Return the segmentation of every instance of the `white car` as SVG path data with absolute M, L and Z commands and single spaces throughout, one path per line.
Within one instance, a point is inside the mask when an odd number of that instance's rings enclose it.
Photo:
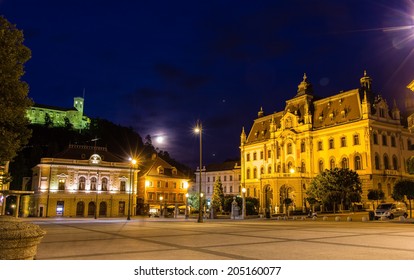
M 375 212 L 375 219 L 377 220 L 381 218 L 381 217 L 385 217 L 389 219 L 394 219 L 395 217 L 404 216 L 406 219 L 407 215 L 408 217 L 406 204 L 402 202 L 397 202 L 393 203 L 383 203 L 379 204 Z

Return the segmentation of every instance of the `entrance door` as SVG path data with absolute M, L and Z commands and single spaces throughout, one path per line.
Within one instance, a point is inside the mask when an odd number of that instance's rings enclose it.
M 99 208 L 99 216 L 106 216 L 107 210 L 107 206 L 106 202 L 101 202 Z
M 84 215 L 85 205 L 83 201 L 81 201 L 77 203 L 77 205 L 76 216 L 83 217 Z
M 58 216 L 63 216 L 64 210 L 64 201 L 57 201 L 56 214 Z
M 95 215 L 95 211 L 96 207 L 94 202 L 90 202 L 88 205 L 88 216 L 93 216 Z
M 124 216 L 125 214 L 125 203 L 124 201 L 120 201 L 119 204 L 119 211 L 118 209 L 119 216 Z

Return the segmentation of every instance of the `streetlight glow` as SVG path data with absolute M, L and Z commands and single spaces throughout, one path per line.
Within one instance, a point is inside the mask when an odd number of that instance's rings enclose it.
M 201 207 L 201 201 L 202 195 L 201 191 L 202 171 L 202 125 L 200 121 L 198 121 L 196 127 L 194 128 L 194 132 L 198 134 L 199 134 L 199 140 L 200 138 L 199 145 L 199 161 L 200 159 L 199 166 L 199 209 L 198 218 L 197 222 L 200 223 L 204 222 L 203 221 L 201 213 L 202 208 Z
M 130 169 L 130 186 L 128 194 L 128 211 L 127 220 L 130 220 L 131 218 L 131 196 L 133 189 L 132 191 L 133 185 L 133 172 L 132 172 L 134 167 L 137 162 L 137 160 L 133 158 L 129 158 L 130 164 L 131 164 Z

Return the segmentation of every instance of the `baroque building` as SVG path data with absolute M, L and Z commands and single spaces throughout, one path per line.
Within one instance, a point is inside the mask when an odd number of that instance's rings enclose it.
M 72 125 L 74 129 L 85 129 L 89 128 L 91 120 L 83 114 L 84 112 L 84 98 L 80 97 L 75 97 L 74 100 L 73 107 L 67 108 L 46 105 L 36 104 L 28 109 L 27 109 L 26 113 L 27 117 L 32 124 L 45 124 L 49 123 L 53 126 L 60 127 L 70 125 Z
M 305 193 L 313 178 L 326 169 L 341 168 L 348 168 L 356 171 L 360 177 L 363 189 L 362 198 L 363 207 L 369 207 L 367 193 L 369 189 L 382 189 L 385 194 L 385 200 L 389 201 L 396 181 L 403 178 L 414 179 L 408 166 L 414 156 L 412 128 L 414 128 L 414 115 L 409 116 L 407 122 L 402 119 L 400 111 L 394 100 L 391 106 L 380 95 L 374 96 L 371 79 L 365 71 L 358 88 L 341 92 L 325 98 L 318 98 L 314 95 L 312 85 L 305 74 L 295 96 L 286 101 L 285 110 L 266 115 L 261 108 L 249 132 L 242 129 L 240 145 L 242 184 L 247 190 L 246 195 L 260 199 L 261 212 L 285 213 L 283 201 L 287 197 L 293 199 L 293 210 L 305 211 L 308 206 Z

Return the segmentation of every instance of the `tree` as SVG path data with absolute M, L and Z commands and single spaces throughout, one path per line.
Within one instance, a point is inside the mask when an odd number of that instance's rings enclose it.
M 414 199 L 414 181 L 405 179 L 404 179 L 397 182 L 394 187 L 392 196 L 394 200 L 396 200 L 403 201 L 405 196 L 409 201 L 410 217 L 411 219 L 412 217 L 412 205 L 411 200 Z
M 23 32 L 19 30 L 5 18 L 0 15 L 0 110 L 0 164 L 12 160 L 20 149 L 28 142 L 31 132 L 28 126 L 29 122 L 26 116 L 26 109 L 30 107 L 32 103 L 28 96 L 29 87 L 21 78 L 24 73 L 24 63 L 30 59 L 31 55 L 30 49 L 23 45 L 24 38 Z
M 384 192 L 382 190 L 378 189 L 369 189 L 368 192 L 367 196 L 368 200 L 374 201 L 373 202 L 373 206 L 375 210 L 374 200 L 375 201 L 377 201 L 377 205 L 379 204 L 379 200 L 383 200 L 385 196 Z
M 344 203 L 351 203 L 360 201 L 362 191 L 361 182 L 357 173 L 349 169 L 337 168 L 330 170 L 326 170 L 314 178 L 306 192 L 308 199 L 319 201 L 324 204 L 333 204 L 333 210 L 336 211 L 336 205 L 340 203 L 343 207 Z
M 216 217 L 218 212 L 222 209 L 224 201 L 224 196 L 223 189 L 220 177 L 217 177 L 217 179 L 214 184 L 213 190 L 213 194 L 211 200 L 211 206 L 212 218 Z

